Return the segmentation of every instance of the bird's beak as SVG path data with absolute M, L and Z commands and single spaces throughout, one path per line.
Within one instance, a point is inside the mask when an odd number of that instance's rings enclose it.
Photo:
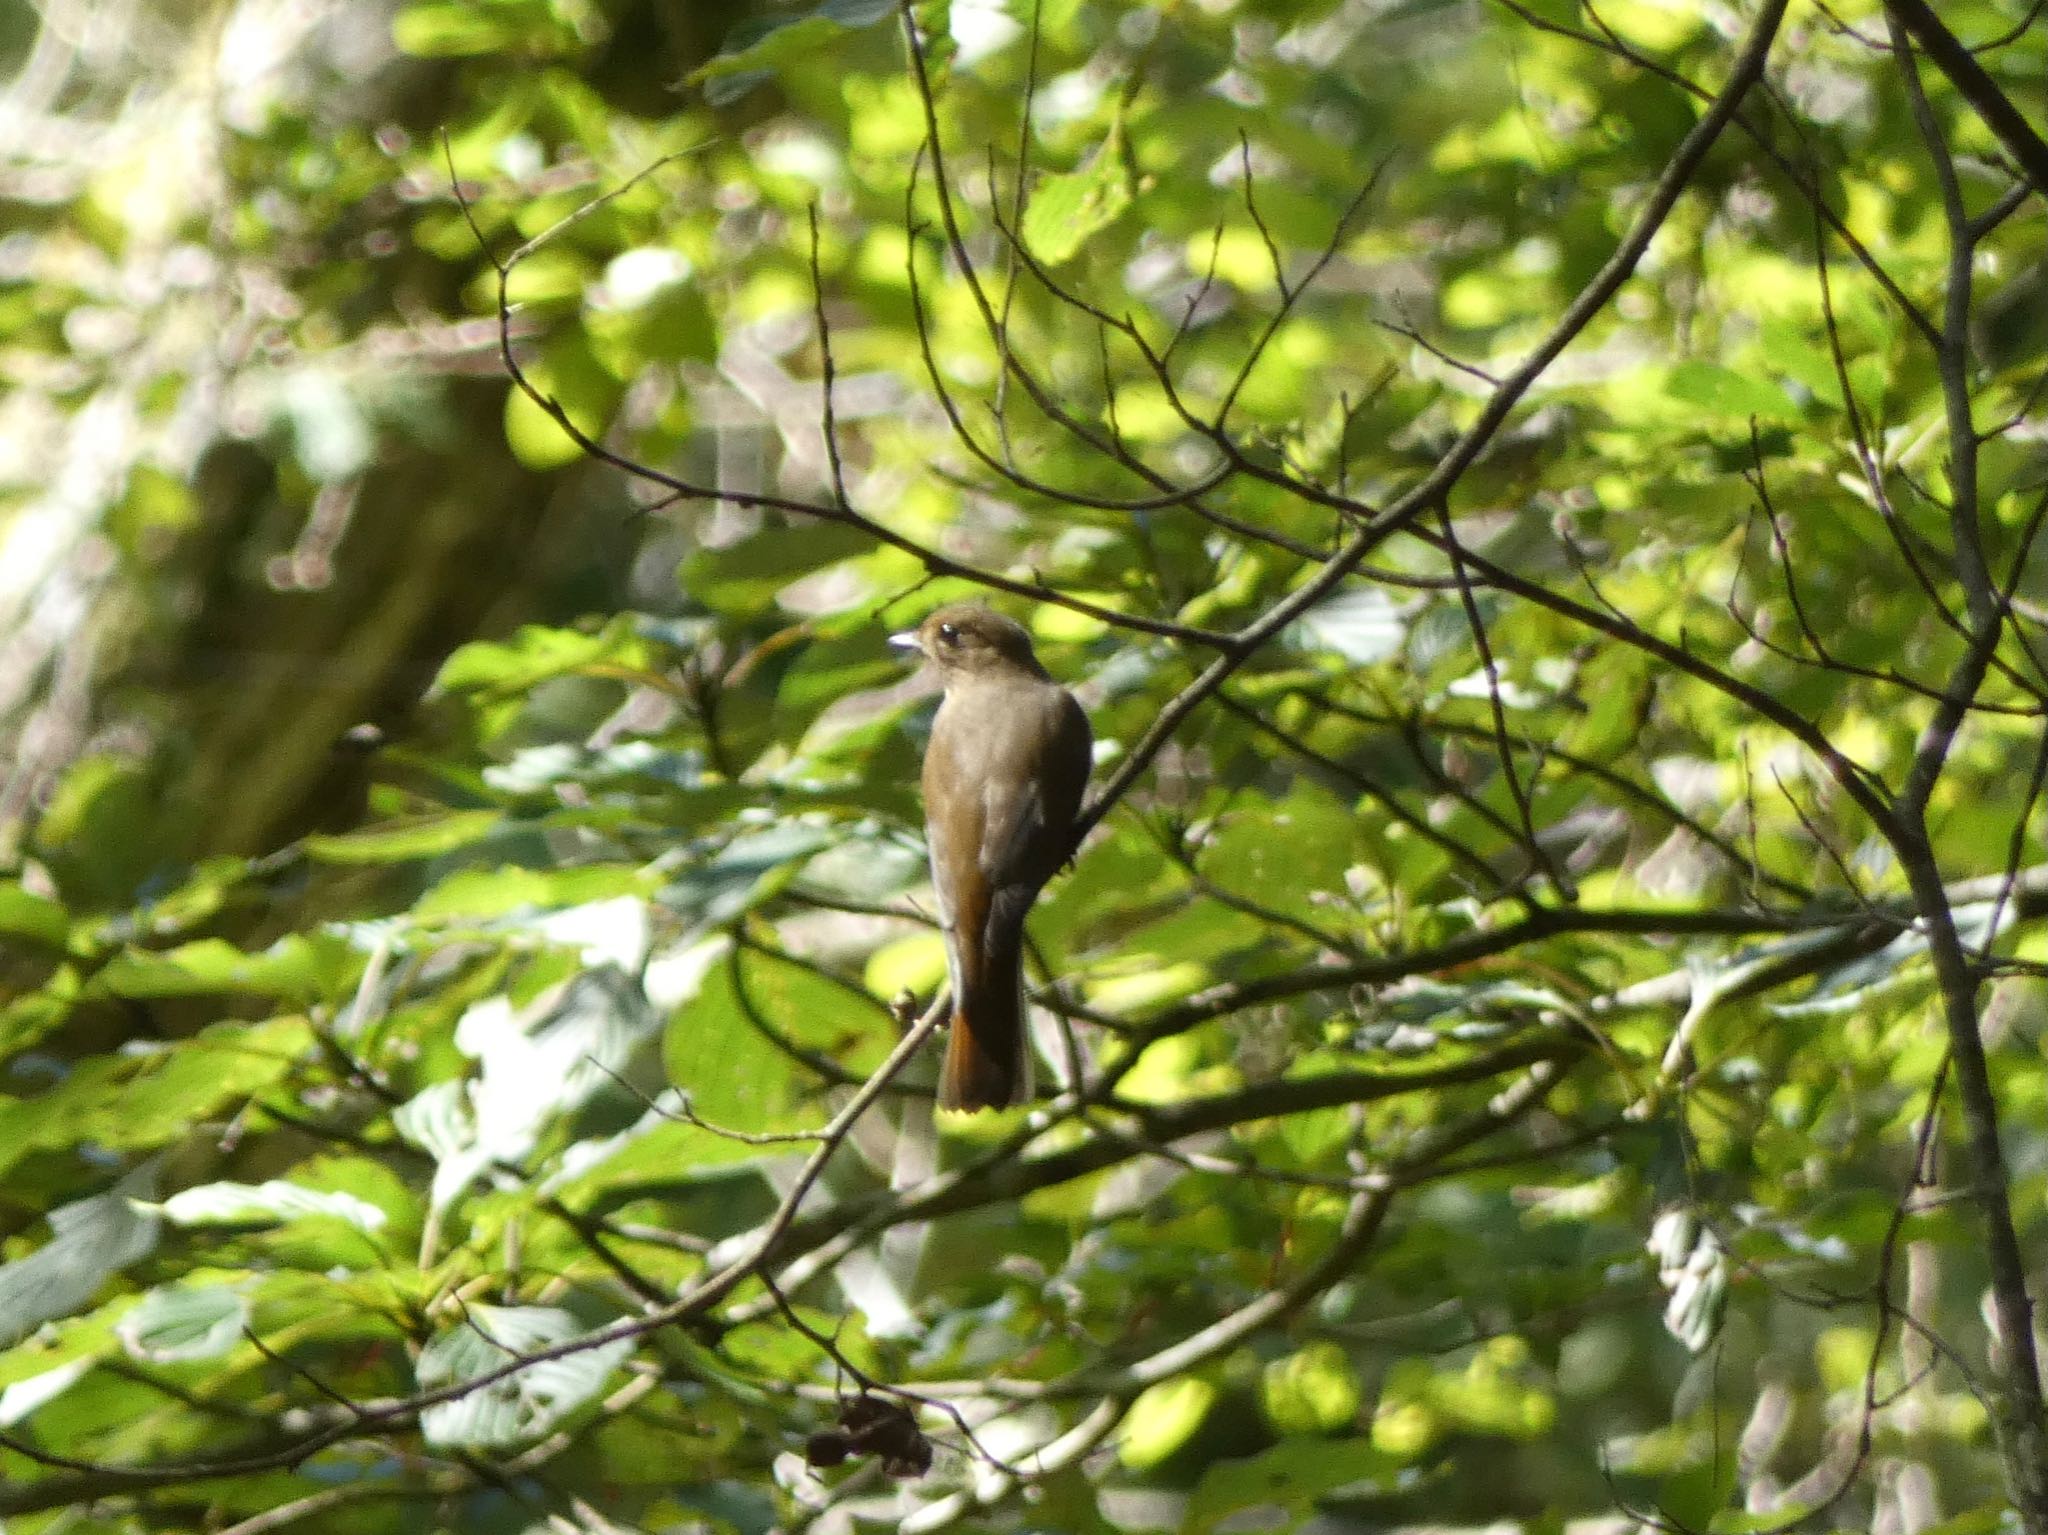
M 921 648 L 917 632 L 913 630 L 899 632 L 889 636 L 887 643 L 891 646 L 903 650 L 916 651 Z

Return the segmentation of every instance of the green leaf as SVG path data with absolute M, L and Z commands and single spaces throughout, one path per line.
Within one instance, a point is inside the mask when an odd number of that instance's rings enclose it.
M 896 0 L 827 0 L 809 13 L 798 16 L 751 22 L 734 29 L 720 53 L 689 76 L 687 83 L 704 86 L 707 102 L 716 107 L 730 104 L 765 79 L 793 66 L 803 66 L 841 46 L 845 33 L 872 25 L 896 13 Z
M 497 810 L 481 809 L 439 812 L 392 820 L 358 832 L 308 836 L 303 843 L 309 855 L 324 862 L 347 864 L 384 863 L 438 857 L 482 841 L 505 825 L 504 813 Z
M 674 911 L 691 917 L 699 928 L 719 927 L 757 906 L 789 880 L 804 861 L 833 843 L 833 835 L 823 828 L 796 823 L 786 823 L 738 836 L 706 861 L 684 868 L 661 893 L 660 900 Z
M 148 1363 L 167 1363 L 219 1357 L 241 1342 L 248 1320 L 248 1304 L 238 1291 L 222 1284 L 194 1287 L 171 1286 L 150 1291 L 122 1320 L 116 1332 L 130 1356 Z
M 88 1357 L 74 1359 L 0 1388 L 0 1427 L 10 1427 L 22 1421 L 67 1390 L 91 1370 L 95 1361 Z
M 0 1266 L 0 1347 L 11 1345 L 42 1323 L 69 1314 L 89 1301 L 110 1276 L 149 1253 L 157 1243 L 158 1220 L 137 1202 L 153 1191 L 155 1164 L 146 1164 L 107 1192 L 60 1207 L 49 1214 L 52 1236 L 41 1248 Z
M 119 997 L 142 999 L 234 993 L 267 996 L 307 1005 L 338 994 L 351 982 L 361 963 L 348 941 L 333 934 L 291 935 L 259 954 L 249 954 L 220 939 L 203 939 L 165 951 L 126 948 L 93 977 L 93 991 Z
M 75 998 L 69 992 L 75 984 L 75 974 L 64 972 L 55 990 L 65 994 L 35 993 L 26 995 L 0 1006 L 0 1059 L 9 1059 L 60 1027 L 70 1015 Z
M 1184 1377 L 1148 1386 L 1134 1401 L 1123 1423 L 1117 1453 L 1124 1466 L 1140 1471 L 1160 1465 L 1192 1438 L 1219 1398 L 1217 1387 L 1203 1379 Z
M 435 884 L 412 908 L 412 918 L 419 922 L 473 921 L 589 904 L 618 897 L 652 893 L 656 877 L 644 868 L 607 864 L 596 864 L 562 868 L 536 869 L 503 866 L 493 869 L 464 869 Z
M 1273 1361 L 1263 1369 L 1260 1385 L 1261 1404 L 1269 1420 L 1282 1434 L 1304 1434 L 1328 1432 L 1348 1426 L 1357 1412 L 1361 1398 L 1357 1377 L 1347 1353 L 1334 1342 L 1312 1344 L 1281 1360 Z
M 224 1108 L 238 1107 L 291 1070 L 312 1043 L 312 1030 L 303 1018 L 285 1017 L 252 1024 L 233 1022 L 213 1025 L 171 1047 L 156 1044 L 132 1054 L 99 1056 L 76 1068 L 63 1082 L 28 1099 L 0 1100 L 0 1169 L 8 1168 L 36 1149 L 87 1143 L 104 1150 L 147 1150 L 184 1137 Z
M 1385 592 L 1375 587 L 1346 589 L 1308 610 L 1295 626 L 1296 642 L 1302 649 L 1332 651 L 1354 665 L 1372 665 L 1392 658 L 1400 652 L 1408 636 L 1405 617 Z
M 313 1217 L 329 1217 L 341 1220 L 370 1235 L 382 1229 L 387 1219 L 384 1210 L 341 1191 L 317 1192 L 283 1180 L 270 1180 L 258 1186 L 225 1182 L 197 1186 L 177 1192 L 159 1206 L 162 1214 L 176 1226 L 193 1226 L 282 1223 Z
M 1132 203 L 1131 177 L 1123 156 L 1122 129 L 1120 121 L 1081 170 L 1043 177 L 1033 189 L 1022 224 L 1022 237 L 1027 248 L 1044 264 L 1054 267 L 1075 257 L 1092 236 L 1112 224 Z
M 29 892 L 17 884 L 0 884 L 0 936 L 21 939 L 47 948 L 61 951 L 66 946 L 70 925 L 68 914 L 60 904 Z
M 684 559 L 678 576 L 683 585 L 716 613 L 751 616 L 770 606 L 782 591 L 830 564 L 873 552 L 873 537 L 857 528 L 836 524 L 804 523 L 800 535 L 785 527 L 773 527 L 723 547 L 696 549 Z M 879 645 L 873 642 L 865 654 L 848 658 L 874 662 Z M 807 646 L 793 658 L 795 666 L 803 667 L 813 646 Z
M 586 450 L 549 408 L 551 404 L 586 441 L 602 442 L 622 394 L 622 383 L 604 365 L 589 337 L 579 329 L 559 333 L 542 354 L 524 363 L 525 380 L 532 390 L 514 385 L 507 390 L 504 418 L 506 442 L 516 460 L 531 472 L 545 472 L 582 460 Z M 541 278 L 555 294 L 572 291 L 559 268 L 553 278 Z
M 1672 368 L 1665 378 L 1664 391 L 1669 397 L 1722 418 L 1745 421 L 1754 416 L 1773 421 L 1797 421 L 1802 412 L 1777 384 L 1742 374 L 1720 365 L 1701 361 L 1689 361 Z
M 415 4 L 400 12 L 392 22 L 393 41 L 401 51 L 421 57 L 453 57 L 489 54 L 519 41 L 520 15 L 513 11 L 476 4 L 471 0 L 455 0 L 451 3 Z
M 1184 1529 L 1191 1535 L 1205 1535 L 1244 1510 L 1274 1504 L 1300 1517 L 1319 1499 L 1346 1487 L 1368 1494 L 1393 1490 L 1404 1464 L 1361 1440 L 1336 1441 L 1293 1440 L 1251 1457 L 1220 1462 L 1206 1469 L 1190 1500 Z
M 480 1064 L 474 1080 L 433 1083 L 395 1111 L 393 1124 L 406 1139 L 436 1157 L 431 1203 L 444 1209 L 490 1167 L 519 1167 L 533 1154 L 549 1124 L 600 1094 L 618 1091 L 618 1078 L 632 1069 L 641 1045 L 651 1046 L 663 1023 L 635 982 L 612 966 L 584 970 L 517 1010 L 506 997 L 491 997 L 467 1010 L 457 1026 L 456 1045 Z
M 431 1406 L 421 1413 L 421 1428 L 429 1443 L 445 1448 L 499 1450 L 539 1438 L 602 1391 L 614 1368 L 631 1352 L 632 1342 L 620 1339 L 530 1365 L 450 1401 Z M 415 1366 L 418 1388 L 429 1393 L 479 1378 L 525 1355 L 585 1336 L 587 1329 L 570 1311 L 548 1307 L 504 1307 L 472 1303 L 465 1310 L 464 1320 L 428 1341 Z
M 1925 1527 L 1919 1535 L 1990 1535 L 2007 1527 L 2011 1509 L 2000 1499 Z
M 664 1054 L 670 1079 L 689 1097 L 694 1108 L 711 1124 L 739 1131 L 778 1131 L 793 1128 L 792 1107 L 801 1098 L 793 1063 L 764 1030 L 782 1028 L 789 1020 L 778 1008 L 772 1018 L 762 1011 L 758 994 L 751 985 L 746 998 L 757 1010 L 751 1017 L 734 985 L 731 966 L 721 963 L 704 975 L 697 990 L 679 1007 L 666 1036 Z M 750 982 L 759 974 L 760 966 L 748 968 Z
M 1759 1532 L 1778 1531 L 1797 1526 L 1818 1505 L 1803 1503 L 1775 1504 L 1768 1511 L 1752 1512 L 1724 1509 L 1714 1513 L 1707 1527 L 1712 1535 L 1755 1535 Z
M 165 826 L 156 786 L 147 770 L 138 763 L 110 754 L 90 754 L 75 760 L 60 776 L 35 822 L 32 845 L 65 899 L 81 906 L 125 906 L 162 862 Z
M 474 641 L 457 649 L 442 666 L 432 687 L 437 695 L 483 691 L 502 696 L 526 692 L 545 681 L 603 663 L 634 665 L 644 662 L 644 648 L 630 618 L 620 617 L 595 630 L 525 624 L 507 641 Z

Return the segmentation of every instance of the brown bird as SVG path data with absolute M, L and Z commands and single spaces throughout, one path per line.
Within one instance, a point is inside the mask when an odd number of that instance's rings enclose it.
M 1008 1106 L 1024 1095 L 1026 1075 L 1022 958 L 1025 917 L 1040 890 L 1073 851 L 1074 823 L 1089 776 L 1092 742 L 1090 726 L 1077 700 L 1044 671 L 1022 626 L 982 606 L 962 603 L 935 610 L 913 631 L 891 636 L 891 644 L 918 650 L 937 668 L 945 689 L 924 758 L 922 780 L 930 863 L 945 938 L 954 1011 L 939 1090 L 940 1107 L 965 1110 Z

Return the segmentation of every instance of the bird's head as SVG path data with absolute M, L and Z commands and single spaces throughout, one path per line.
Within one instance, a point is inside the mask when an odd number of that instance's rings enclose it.
M 955 603 L 939 608 L 927 616 L 915 629 L 890 636 L 891 645 L 920 652 L 948 679 L 1020 669 L 1036 677 L 1045 675 L 1033 652 L 1029 635 L 1020 624 L 978 603 Z

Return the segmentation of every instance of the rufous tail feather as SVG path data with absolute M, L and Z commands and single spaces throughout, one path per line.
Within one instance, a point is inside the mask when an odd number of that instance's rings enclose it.
M 1007 1107 L 1020 1099 L 1025 1087 L 1024 1018 L 1018 953 L 990 953 L 977 980 L 956 1003 L 940 1078 L 938 1104 L 941 1108 L 970 1111 Z

